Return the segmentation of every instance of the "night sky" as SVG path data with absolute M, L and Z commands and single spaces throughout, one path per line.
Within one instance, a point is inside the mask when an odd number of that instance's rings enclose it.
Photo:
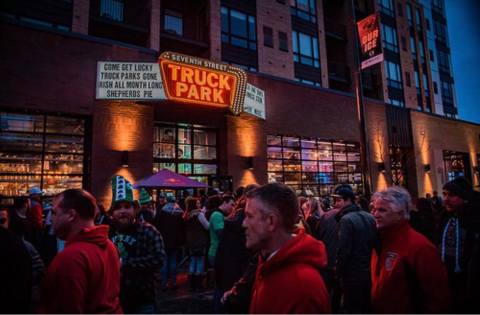
M 480 3 L 476 0 L 445 0 L 447 18 L 448 32 L 450 43 L 453 72 L 455 83 L 456 97 L 459 113 L 459 119 L 474 122 L 480 124 L 480 80 L 479 76 L 480 72 Z

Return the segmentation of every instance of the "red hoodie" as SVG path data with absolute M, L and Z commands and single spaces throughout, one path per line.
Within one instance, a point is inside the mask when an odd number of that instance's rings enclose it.
M 412 229 L 407 222 L 389 228 L 383 229 L 379 232 L 381 247 L 380 253 L 373 249 L 371 264 L 372 282 L 372 289 L 371 293 L 373 313 L 447 313 L 450 299 L 446 269 L 441 262 L 440 256 L 435 247 L 427 238 Z
M 65 249 L 56 256 L 50 265 L 44 282 L 40 312 L 45 313 L 123 313 L 119 302 L 120 282 L 120 263 L 117 249 L 108 238 L 108 226 L 101 225 L 83 229 L 79 234 L 70 238 L 66 243 Z
M 279 314 L 286 313 L 330 313 L 330 304 L 328 294 L 319 270 L 325 268 L 327 264 L 327 257 L 324 244 L 301 231 L 299 235 L 290 240 L 272 257 L 265 262 L 260 256 L 255 279 L 250 307 L 250 313 L 275 313 Z

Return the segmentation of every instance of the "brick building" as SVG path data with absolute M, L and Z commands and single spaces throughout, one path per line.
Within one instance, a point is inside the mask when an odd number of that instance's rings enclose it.
M 7 0 L 0 5 L 2 45 L 0 52 L 0 71 L 4 79 L 0 89 L 0 195 L 6 198 L 25 193 L 29 187 L 38 186 L 52 194 L 68 187 L 83 187 L 90 190 L 105 204 L 109 204 L 111 175 L 123 174 L 133 182 L 163 168 L 191 176 L 206 183 L 230 189 L 253 182 L 282 181 L 299 190 L 308 190 L 316 194 L 327 194 L 336 183 L 347 182 L 360 190 L 363 184 L 360 166 L 360 132 L 357 120 L 353 75 L 355 67 L 353 19 L 351 1 L 291 0 L 234 1 L 110 0 L 19 1 Z M 392 184 L 405 185 L 416 197 L 439 189 L 450 178 L 464 174 L 478 187 L 480 158 L 480 125 L 458 121 L 443 0 L 359 0 L 354 2 L 356 19 L 380 12 L 385 61 L 362 71 L 363 89 L 367 127 L 369 177 L 373 190 Z M 249 83 L 265 91 L 266 120 L 259 119 L 245 113 L 234 115 L 222 108 L 170 101 L 124 101 L 96 99 L 97 62 L 106 61 L 155 63 L 163 51 L 172 51 L 241 67 L 247 71 Z

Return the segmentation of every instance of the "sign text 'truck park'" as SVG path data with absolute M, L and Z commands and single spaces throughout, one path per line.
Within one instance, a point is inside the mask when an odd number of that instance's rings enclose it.
M 202 104 L 221 107 L 229 107 L 236 114 L 242 111 L 246 88 L 246 74 L 242 69 L 224 64 L 216 63 L 209 60 L 194 57 L 171 52 L 164 52 L 160 57 L 159 62 L 165 91 L 168 99 L 182 102 Z

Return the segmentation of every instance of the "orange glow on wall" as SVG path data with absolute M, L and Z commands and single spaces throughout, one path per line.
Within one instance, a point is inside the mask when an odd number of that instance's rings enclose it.
M 426 193 L 428 193 L 432 194 L 433 190 L 433 184 L 431 178 L 430 173 L 425 173 L 424 176 L 424 180 L 423 195 L 420 191 L 419 197 L 425 196 Z
M 377 179 L 375 189 L 375 191 L 378 191 L 386 189 L 388 186 L 388 184 L 384 173 L 379 173 Z
M 233 112 L 237 114 L 243 109 L 243 105 L 246 88 L 246 75 L 244 71 L 239 68 L 234 67 L 224 64 L 219 64 L 205 59 L 168 52 L 164 52 L 160 57 L 160 67 L 166 95 L 169 99 L 181 102 L 203 104 L 213 106 L 230 108 Z
M 110 144 L 109 149 L 116 151 L 134 151 L 138 149 L 139 141 L 137 140 L 145 135 L 142 135 L 143 130 L 141 125 L 143 122 L 139 113 L 141 110 L 134 106 L 126 106 L 123 104 L 116 106 L 109 106 L 107 110 L 108 112 L 103 116 L 105 120 L 103 124 L 105 130 L 108 130 L 108 138 L 107 143 Z
M 239 186 L 245 186 L 245 187 L 250 184 L 257 184 L 258 182 L 252 170 L 245 170 L 239 184 Z

